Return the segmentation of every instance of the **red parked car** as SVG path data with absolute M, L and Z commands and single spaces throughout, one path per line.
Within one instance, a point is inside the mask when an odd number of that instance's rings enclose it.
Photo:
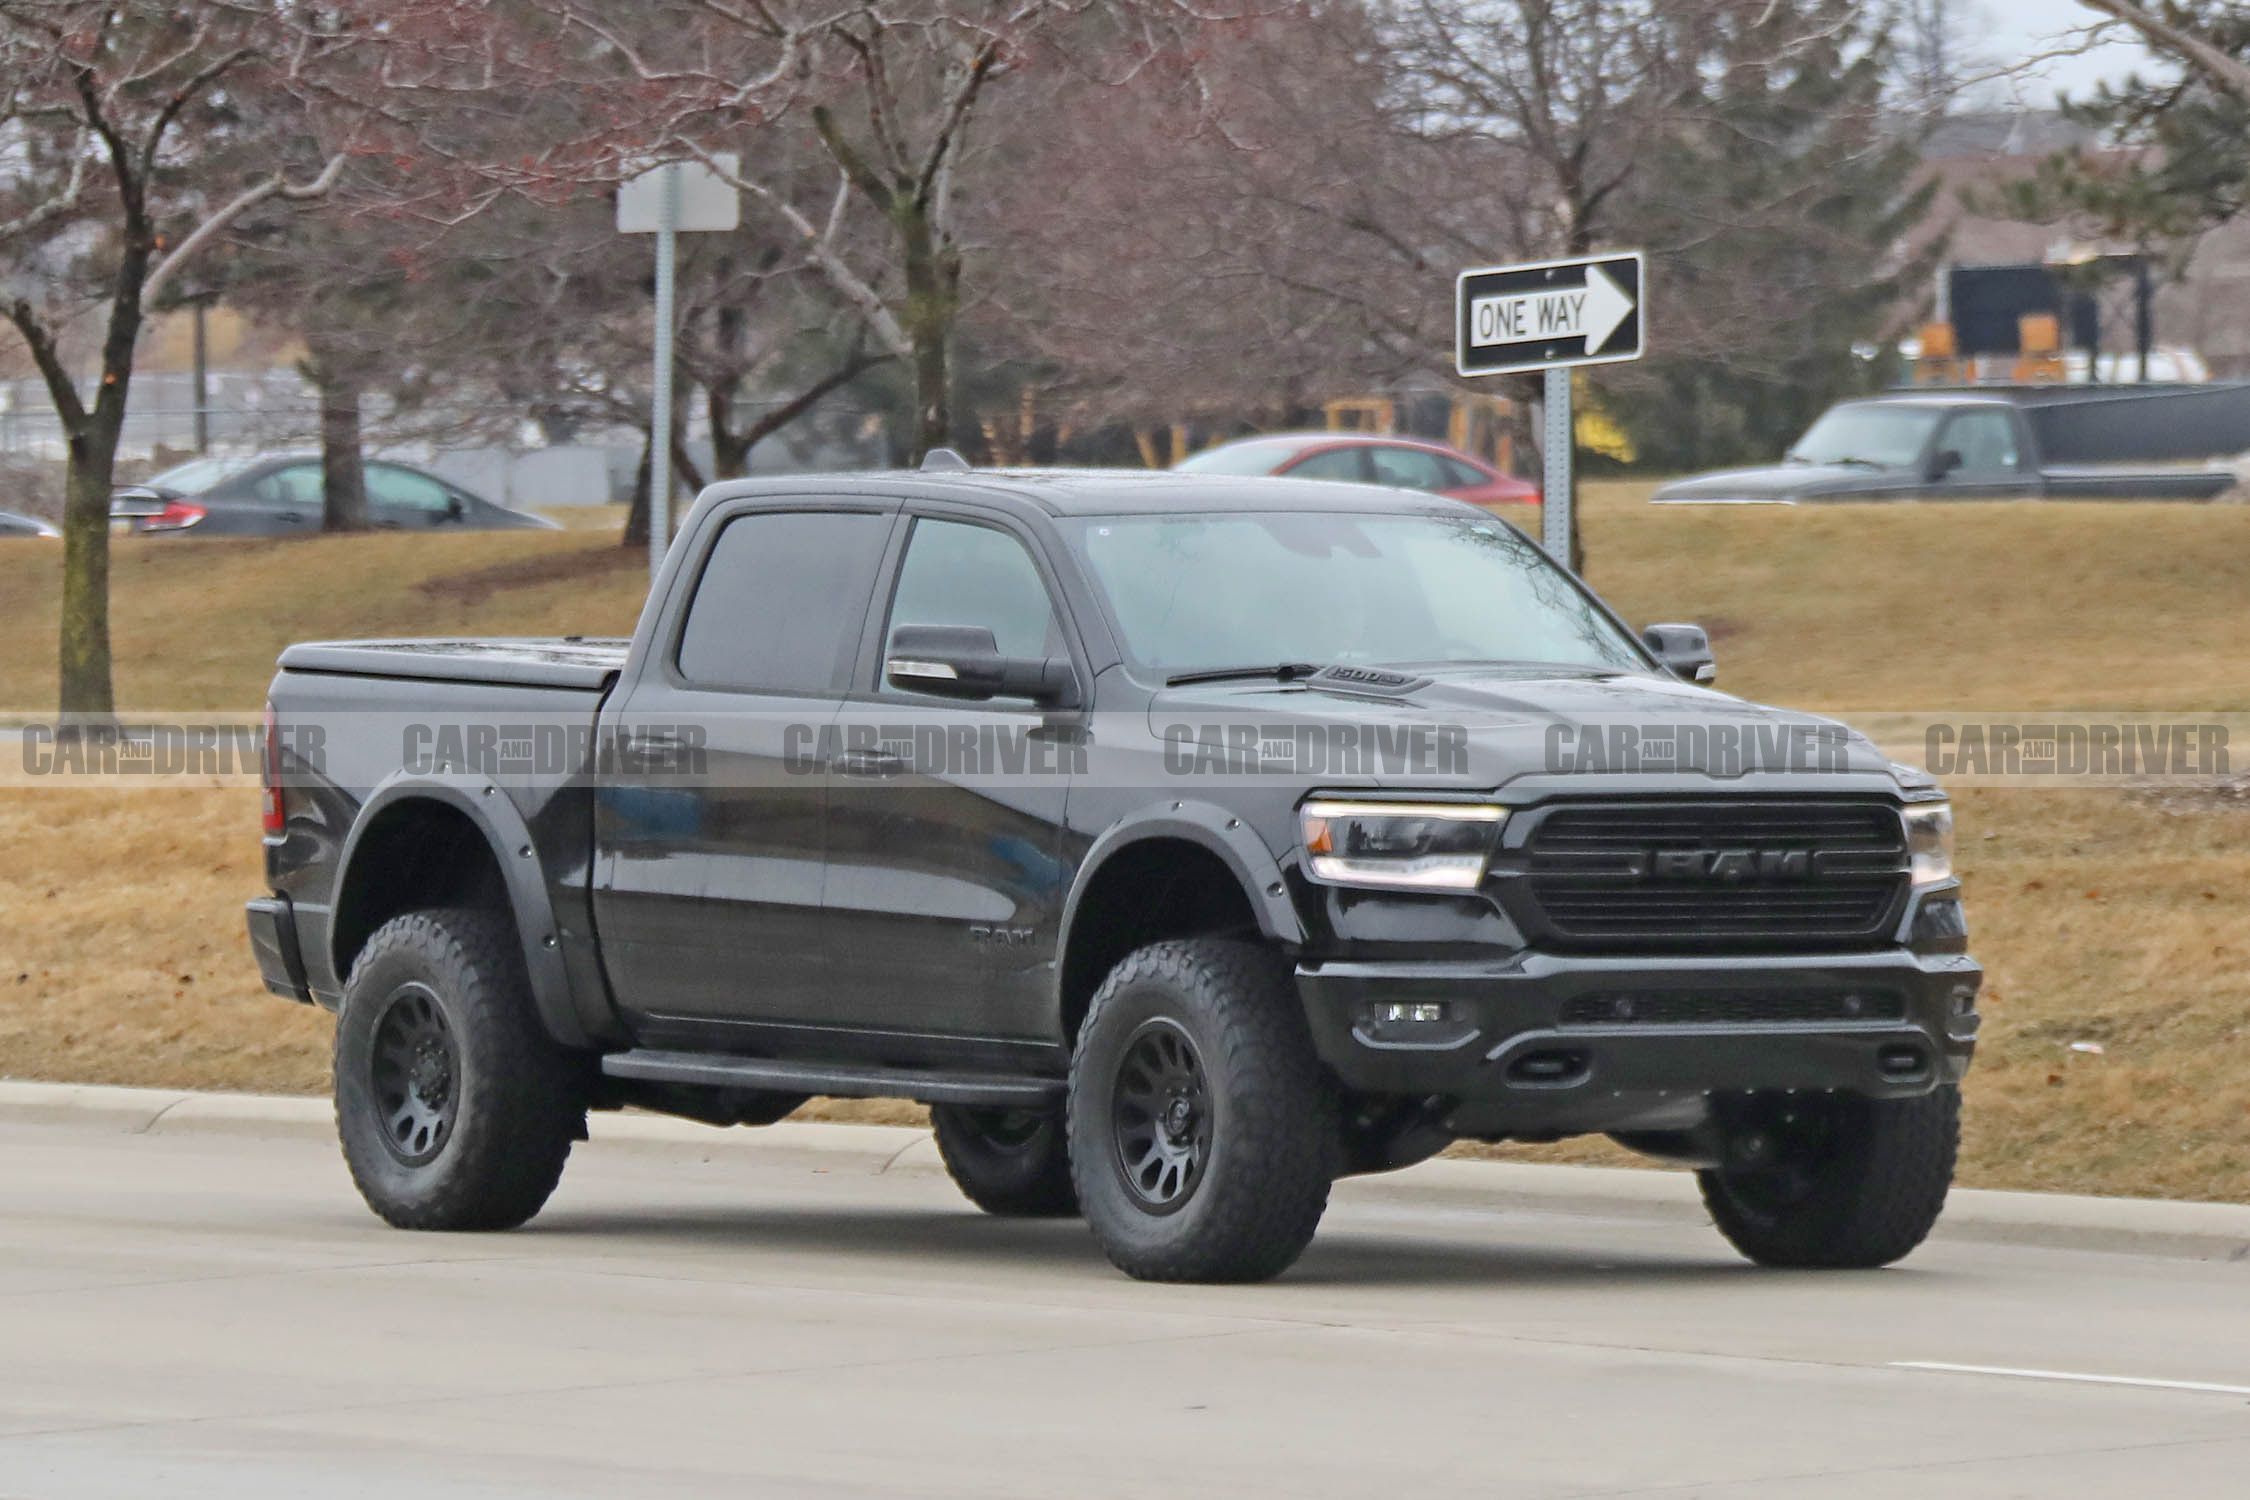
M 1505 474 L 1475 458 L 1441 444 L 1387 435 L 1324 432 L 1257 436 L 1219 445 L 1194 455 L 1175 466 L 1182 471 L 1247 475 L 1288 475 L 1292 477 L 1372 483 L 1436 493 L 1482 506 L 1540 503 L 1538 487 Z

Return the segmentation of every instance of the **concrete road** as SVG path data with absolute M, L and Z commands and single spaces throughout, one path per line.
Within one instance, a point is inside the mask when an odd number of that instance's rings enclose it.
M 310 1133 L 125 1135 L 112 1126 L 0 1123 L 0 1497 L 259 1497 L 674 1496 L 1555 1496 L 2235 1496 L 2250 1492 L 2250 1262 L 1941 1240 L 1898 1269 L 1872 1274 L 1776 1274 L 1746 1267 L 1682 1208 L 1569 1212 L 1414 1191 L 1415 1176 L 1343 1185 L 1317 1244 L 1291 1276 L 1259 1288 L 1142 1287 L 1112 1272 L 1077 1223 L 1006 1223 L 978 1216 L 934 1173 L 847 1154 L 601 1141 L 580 1149 L 553 1204 L 529 1230 L 498 1236 L 416 1236 L 385 1230 L 357 1202 L 331 1144 Z

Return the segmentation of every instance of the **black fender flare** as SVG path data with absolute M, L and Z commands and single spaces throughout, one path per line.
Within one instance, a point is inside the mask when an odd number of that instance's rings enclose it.
M 1295 949 L 1306 939 L 1302 918 L 1289 897 L 1278 861 L 1262 839 L 1238 814 L 1208 802 L 1184 801 L 1128 816 L 1099 835 L 1080 861 L 1060 917 L 1055 968 L 1056 999 L 1059 1013 L 1065 967 L 1082 899 L 1111 858 L 1132 846 L 1158 839 L 1181 839 L 1210 851 L 1226 865 L 1247 897 L 1262 937 Z
M 399 773 L 383 781 L 361 805 L 340 851 L 332 904 L 339 912 L 357 869 L 363 838 L 387 810 L 411 801 L 432 802 L 464 815 L 487 844 L 505 883 L 536 1008 L 547 1031 L 562 1046 L 581 1049 L 594 1045 L 578 1009 L 542 867 L 529 828 L 514 803 L 486 778 L 460 773 Z M 331 965 L 341 983 L 347 976 L 339 935 L 342 924 L 332 919 L 328 936 Z

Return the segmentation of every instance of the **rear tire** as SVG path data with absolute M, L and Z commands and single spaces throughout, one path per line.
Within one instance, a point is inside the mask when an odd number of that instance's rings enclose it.
M 1728 1124 L 1730 1164 L 1697 1173 L 1704 1201 L 1721 1233 L 1749 1260 L 1773 1267 L 1873 1268 L 1904 1258 L 1926 1238 L 1940 1214 L 1953 1176 L 1959 1140 L 1959 1091 L 1951 1085 L 1919 1098 L 1877 1101 L 1854 1095 L 1761 1096 L 1738 1103 Z
M 538 1212 L 556 1185 L 573 1142 L 584 1134 L 590 1071 L 587 1059 L 555 1045 L 537 1018 L 513 925 L 502 912 L 449 907 L 413 912 L 395 918 L 373 933 L 352 967 L 335 1036 L 334 1075 L 338 1133 L 351 1177 L 371 1209 L 395 1227 L 430 1230 L 495 1230 L 517 1227 Z
M 1113 969 L 1092 1000 L 1072 1063 L 1068 1108 L 1071 1166 L 1082 1211 L 1110 1260 L 1132 1277 L 1159 1281 L 1250 1282 L 1277 1276 L 1297 1259 L 1316 1231 L 1340 1162 L 1341 1123 L 1337 1091 L 1315 1055 L 1287 969 L 1274 952 L 1246 941 L 1195 939 L 1155 943 L 1130 954 Z
M 930 1110 L 937 1148 L 950 1176 L 972 1203 L 989 1214 L 1006 1217 L 1063 1217 L 1075 1214 L 1078 1207 L 1070 1170 L 1066 1124 L 1060 1114 L 984 1109 L 939 1105 Z

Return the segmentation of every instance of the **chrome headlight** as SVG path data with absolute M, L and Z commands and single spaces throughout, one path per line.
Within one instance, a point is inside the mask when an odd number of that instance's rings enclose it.
M 1505 809 L 1492 805 L 1313 799 L 1300 808 L 1301 833 L 1311 876 L 1330 884 L 1428 890 L 1469 890 L 1481 883 Z
M 1909 805 L 1903 810 L 1913 885 L 1933 885 L 1951 878 L 1953 872 L 1954 824 L 1950 803 L 1940 801 Z

